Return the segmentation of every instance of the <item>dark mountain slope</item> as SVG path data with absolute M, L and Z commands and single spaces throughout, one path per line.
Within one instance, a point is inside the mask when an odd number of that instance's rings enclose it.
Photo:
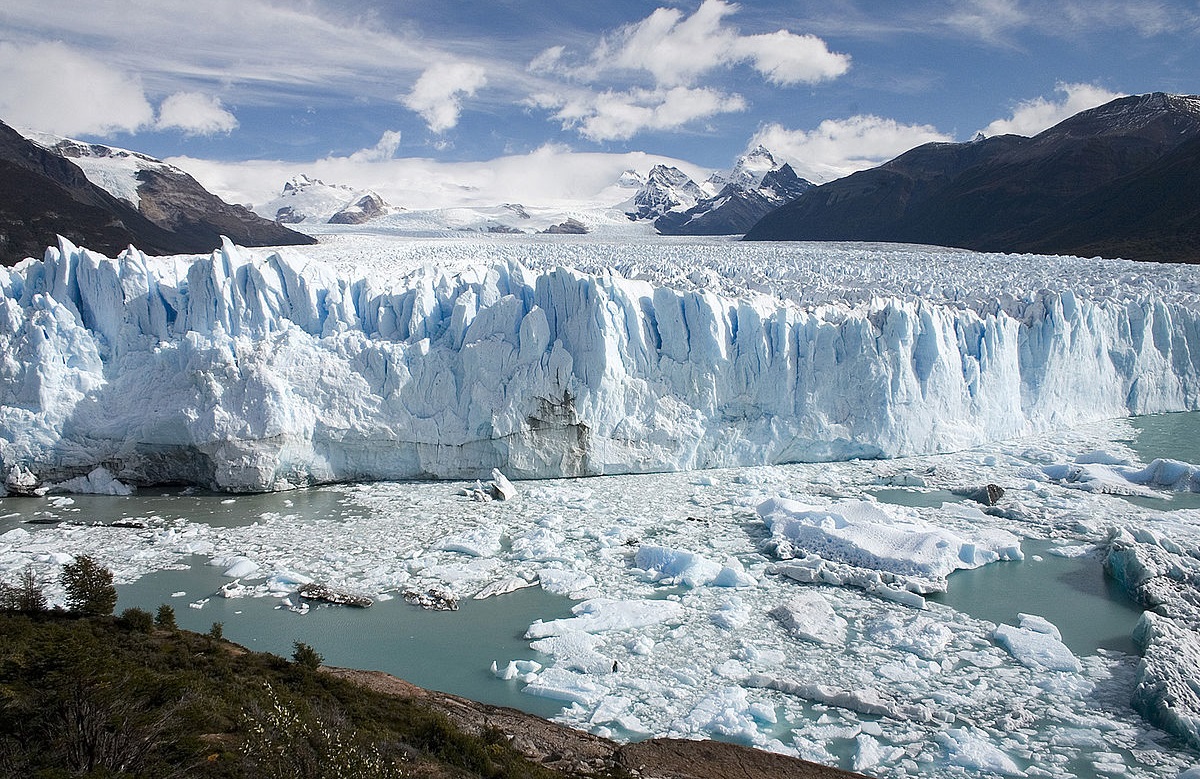
M 90 182 L 80 168 L 59 153 L 31 141 L 0 122 L 0 263 L 12 264 L 26 257 L 41 257 L 47 245 L 55 244 L 57 234 L 94 250 L 113 255 L 132 244 L 151 254 L 202 253 L 218 248 L 221 234 L 240 244 L 250 246 L 315 243 L 311 237 L 291 231 L 238 207 L 226 204 L 181 171 L 163 165 L 163 170 L 139 172 L 141 210 Z
M 1187 146 L 1200 135 L 1200 98 L 1154 94 L 1124 98 L 1079 114 L 1034 137 L 1000 136 L 962 144 L 930 144 L 918 147 L 877 168 L 818 187 L 763 218 L 746 236 L 748 240 L 870 240 L 927 243 L 993 251 L 1097 254 L 1177 261 L 1195 261 L 1196 248 L 1174 226 L 1186 231 L 1187 213 L 1194 213 L 1200 192 L 1186 182 L 1194 178 L 1194 162 L 1189 173 Z M 1147 221 L 1146 200 L 1160 203 L 1153 219 Z

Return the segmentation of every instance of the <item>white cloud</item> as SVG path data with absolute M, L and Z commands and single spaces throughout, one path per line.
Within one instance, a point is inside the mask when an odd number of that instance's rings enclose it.
M 1123 95 L 1095 85 L 1085 84 L 1069 84 L 1059 82 L 1055 91 L 1063 96 L 1057 101 L 1039 97 L 1018 103 L 1010 118 L 995 120 L 981 131 L 988 136 L 1006 134 L 1033 136 L 1077 113 L 1106 103 Z
M 401 103 L 422 116 L 432 132 L 441 133 L 457 125 L 463 97 L 470 97 L 487 82 L 485 69 L 477 64 L 461 62 L 449 62 L 432 65 L 422 73 L 407 96 L 403 97 Z
M 362 149 L 351 154 L 348 159 L 353 162 L 378 162 L 392 159 L 399 147 L 401 139 L 401 132 L 387 129 L 382 135 L 379 141 L 372 147 Z
M 1018 0 L 962 0 L 953 9 L 947 11 L 940 22 L 946 26 L 969 37 L 977 37 L 985 41 L 996 44 L 1005 43 L 1008 34 L 1028 25 L 1031 19 Z
M 219 98 L 195 92 L 176 92 L 165 99 L 160 106 L 157 127 L 161 129 L 179 129 L 188 135 L 211 135 L 230 132 L 238 127 L 238 122 L 235 116 L 223 106 Z
M 625 27 L 599 44 L 592 54 L 590 64 L 570 72 L 577 76 L 592 77 L 611 69 L 641 70 L 650 73 L 660 86 L 669 87 L 694 84 L 698 77 L 713 69 L 748 62 L 774 84 L 813 83 L 842 75 L 849 67 L 850 56 L 830 51 L 824 41 L 812 35 L 798 35 L 786 30 L 760 35 L 743 35 L 735 28 L 725 24 L 724 18 L 738 11 L 738 6 L 718 0 L 706 0 L 688 18 L 676 8 L 658 8 L 642 21 Z M 545 69 L 559 66 L 562 50 L 548 50 L 535 61 Z
M 799 175 L 817 183 L 828 181 L 881 164 L 916 146 L 933 141 L 943 142 L 954 140 L 931 125 L 910 125 L 872 115 L 858 115 L 843 119 L 829 119 L 822 121 L 815 130 L 790 130 L 775 122 L 760 129 L 751 140 L 750 146 L 760 144 L 788 160 Z
M 26 46 L 0 41 L 0 70 L 4 75 L 0 80 L 0 118 L 6 122 L 61 135 L 104 134 L 121 131 L 132 132 L 149 125 L 153 120 L 153 110 L 138 79 L 60 42 L 36 43 Z
M 747 106 L 741 96 L 706 88 L 691 88 L 679 86 L 669 89 L 634 89 L 626 91 L 580 92 L 568 98 L 550 96 L 534 97 L 535 104 L 541 107 L 558 109 L 553 118 L 560 120 L 564 129 L 575 127 L 580 135 L 594 141 L 625 140 L 644 130 L 675 130 L 693 121 L 723 113 L 742 111 Z
M 390 204 L 416 209 L 493 206 L 507 202 L 519 202 L 530 206 L 565 207 L 615 203 L 628 195 L 628 191 L 616 191 L 612 186 L 623 171 L 633 169 L 646 172 L 657 163 L 677 166 L 699 181 L 712 172 L 682 160 L 639 152 L 617 154 L 572 152 L 565 147 L 547 144 L 527 154 L 511 155 L 480 162 L 445 163 L 425 158 L 402 158 L 366 161 L 353 155 L 300 162 L 264 160 L 229 162 L 181 157 L 166 160 L 190 173 L 207 188 L 232 203 L 264 203 L 278 196 L 284 182 L 301 173 L 332 183 L 376 191 Z

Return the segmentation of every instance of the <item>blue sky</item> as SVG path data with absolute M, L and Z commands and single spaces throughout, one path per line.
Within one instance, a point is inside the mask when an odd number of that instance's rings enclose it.
M 1200 3 L 1097 0 L 803 0 L 733 3 L 720 0 L 535 2 L 463 0 L 155 0 L 5 0 L 0 16 L 0 118 L 11 124 L 120 145 L 159 156 L 233 163 L 249 160 L 302 162 L 330 158 L 367 162 L 418 157 L 453 163 L 485 161 L 551 147 L 562 152 L 647 153 L 724 167 L 757 140 L 826 178 L 880 162 L 927 140 L 968 140 L 976 131 L 1034 133 L 1067 115 L 1118 95 L 1154 91 L 1200 93 Z

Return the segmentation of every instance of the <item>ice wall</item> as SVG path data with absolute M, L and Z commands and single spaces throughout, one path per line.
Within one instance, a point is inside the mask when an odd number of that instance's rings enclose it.
M 227 243 L 208 258 L 150 258 L 132 248 L 113 260 L 63 242 L 43 259 L 0 272 L 0 450 L 6 477 L 30 472 L 44 483 L 84 474 L 99 464 L 131 483 L 186 482 L 235 491 L 268 490 L 331 480 L 488 475 L 494 466 L 515 477 L 568 476 L 903 455 L 949 450 L 1108 417 L 1200 407 L 1200 304 L 1168 287 L 1112 296 L 1043 291 L 966 305 L 874 298 L 863 304 L 813 307 L 763 296 L 736 299 L 562 268 L 534 271 L 513 262 L 454 275 L 429 268 L 395 279 L 339 273 L 290 251 L 263 257 Z

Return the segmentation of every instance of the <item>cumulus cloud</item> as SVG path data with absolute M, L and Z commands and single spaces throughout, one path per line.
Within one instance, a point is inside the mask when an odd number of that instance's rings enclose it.
M 5 122 L 61 135 L 94 134 L 103 135 L 119 131 L 132 132 L 152 124 L 155 114 L 138 79 L 59 42 L 49 42 L 24 45 L 0 42 L 0 71 L 5 75 L 0 81 L 0 116 Z
M 1033 136 L 1077 113 L 1106 103 L 1123 95 L 1095 85 L 1078 83 L 1071 84 L 1059 82 L 1054 91 L 1062 96 L 1058 101 L 1039 97 L 1018 103 L 1010 117 L 994 121 L 980 131 L 987 136 L 1006 134 Z
M 531 63 L 531 69 L 566 74 L 592 80 L 604 72 L 621 69 L 648 72 L 659 86 L 670 87 L 693 84 L 702 75 L 716 68 L 748 63 L 770 81 L 779 84 L 813 83 L 842 75 L 849 67 L 850 56 L 830 51 L 824 41 L 812 35 L 799 35 L 786 30 L 757 35 L 742 35 L 738 29 L 727 24 L 725 19 L 737 11 L 738 6 L 719 0 L 705 0 L 690 17 L 675 8 L 658 8 L 642 21 L 624 27 L 600 42 L 584 65 L 572 68 L 564 65 L 564 48 L 559 46 L 546 50 Z
M 195 92 L 177 92 L 165 98 L 160 107 L 157 128 L 162 129 L 178 129 L 189 135 L 211 135 L 230 132 L 238 127 L 238 122 L 235 116 L 223 106 L 219 98 Z
M 954 140 L 930 125 L 900 123 L 894 120 L 871 115 L 858 115 L 843 119 L 826 119 L 814 130 L 791 130 L 775 122 L 762 127 L 751 140 L 750 145 L 760 144 L 788 160 L 799 175 L 817 183 L 832 180 L 860 170 L 874 167 L 916 146 L 930 142 L 944 142 Z
M 485 68 L 475 64 L 463 62 L 447 62 L 433 65 L 424 71 L 418 79 L 409 94 L 403 97 L 401 102 L 410 109 L 416 112 L 425 120 L 431 131 L 441 133 L 456 126 L 460 115 L 463 97 L 473 97 L 477 90 L 487 83 Z
M 379 141 L 372 147 L 362 149 L 351 154 L 348 159 L 353 162 L 378 162 L 392 159 L 398 150 L 401 139 L 401 132 L 393 130 L 385 130 Z
M 553 118 L 560 120 L 565 129 L 575 127 L 581 136 L 596 141 L 625 140 L 644 130 L 673 130 L 696 120 L 719 114 L 744 110 L 747 105 L 741 96 L 706 88 L 692 88 L 679 86 L 669 89 L 633 89 L 626 91 L 580 92 L 570 97 L 544 96 L 534 98 L 535 104 L 557 110 Z

